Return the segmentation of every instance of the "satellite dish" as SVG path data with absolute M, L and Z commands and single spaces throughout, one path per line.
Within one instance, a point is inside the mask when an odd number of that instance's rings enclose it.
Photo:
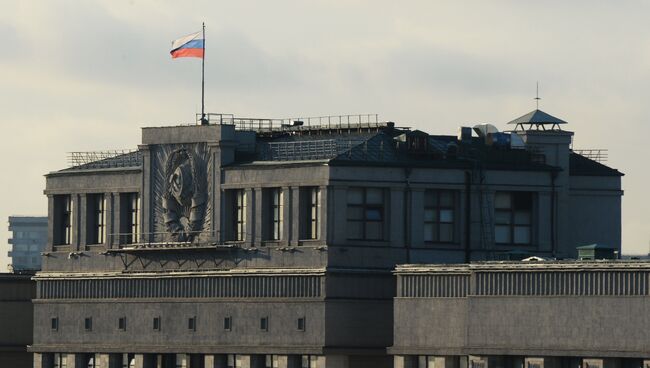
M 482 124 L 478 124 L 473 127 L 473 129 L 477 134 L 480 137 L 485 137 L 490 133 L 497 133 L 500 131 L 493 125 L 488 123 L 484 123 Z

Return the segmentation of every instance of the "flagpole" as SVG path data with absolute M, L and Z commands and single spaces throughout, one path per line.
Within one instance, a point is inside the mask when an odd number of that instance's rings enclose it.
M 203 21 L 202 25 L 203 41 L 203 47 L 202 68 L 202 95 L 201 97 L 202 101 L 201 120 L 201 124 L 207 126 L 208 122 L 205 115 L 204 94 L 204 86 L 205 64 L 205 25 Z

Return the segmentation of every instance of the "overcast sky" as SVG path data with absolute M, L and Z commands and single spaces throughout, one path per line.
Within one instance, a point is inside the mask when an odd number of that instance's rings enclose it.
M 650 2 L 634 1 L 341 1 L 215 1 L 193 2 L 140 0 L 72 1 L 0 1 L 0 36 L 0 107 L 3 138 L 0 148 L 6 173 L 0 176 L 0 217 L 4 222 L 11 215 L 47 215 L 44 173 L 66 167 L 66 152 L 136 147 L 140 140 L 140 127 L 192 122 L 200 106 L 200 59 L 170 59 L 169 48 L 173 39 L 199 30 L 202 20 L 206 23 L 206 110 L 250 117 L 287 117 L 338 114 L 376 113 L 386 120 L 440 134 L 455 134 L 458 126 L 487 122 L 506 129 L 505 123 L 534 109 L 535 83 L 540 80 L 541 109 L 569 122 L 567 129 L 575 132 L 574 148 L 609 148 L 609 164 L 623 172 L 623 253 L 647 253 L 650 240 L 650 197 L 647 190 L 650 122 Z M 1 245 L 10 236 L 5 225 L 0 228 Z M 1 265 L 7 264 L 5 247 L 0 258 Z

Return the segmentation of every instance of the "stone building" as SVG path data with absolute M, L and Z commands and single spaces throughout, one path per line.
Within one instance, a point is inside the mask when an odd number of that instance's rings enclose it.
M 12 237 L 8 242 L 11 246 L 11 250 L 7 253 L 11 259 L 10 268 L 15 271 L 40 270 L 41 266 L 41 253 L 45 248 L 47 241 L 48 218 L 44 216 L 40 217 L 32 216 L 9 216 L 9 229 L 12 233 Z
M 512 122 L 515 133 L 500 133 L 488 125 L 460 129 L 457 136 L 434 135 L 378 121 L 376 116 L 349 116 L 286 120 L 242 119 L 227 115 L 210 114 L 206 125 L 142 128 L 142 144 L 132 152 L 72 154 L 72 166 L 46 175 L 49 227 L 42 271 L 36 275 L 37 289 L 33 351 L 36 367 L 301 367 L 391 367 L 394 359 L 385 350 L 394 345 L 393 299 L 396 295 L 395 265 L 402 264 L 458 263 L 529 256 L 573 258 L 579 245 L 602 243 L 620 250 L 621 173 L 571 150 L 572 133 L 559 128 L 566 122 L 537 110 Z
M 394 342 L 389 352 L 395 355 L 395 368 L 490 367 L 562 368 L 567 367 L 600 368 L 645 368 L 650 366 L 650 320 L 646 317 L 650 302 L 650 262 L 597 260 L 593 261 L 517 262 L 485 262 L 455 265 L 399 265 L 395 272 L 397 279 L 397 295 L 395 299 Z

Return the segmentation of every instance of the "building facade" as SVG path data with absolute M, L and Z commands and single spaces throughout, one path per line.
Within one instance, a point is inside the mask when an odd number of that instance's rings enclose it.
M 395 272 L 397 279 L 397 295 L 395 299 L 394 344 L 388 351 L 395 355 L 395 368 L 472 367 L 537 367 L 541 368 L 584 367 L 627 367 L 644 368 L 650 365 L 650 321 L 646 317 L 650 301 L 650 263 L 642 261 L 599 261 L 515 262 L 489 262 L 455 265 L 399 265 Z
M 226 115 L 209 115 L 207 125 L 142 128 L 142 143 L 137 150 L 116 154 L 74 153 L 71 167 L 45 175 L 49 209 L 48 245 L 43 257 L 43 270 L 36 275 L 37 296 L 34 302 L 34 339 L 35 367 L 391 367 L 394 359 L 385 352 L 393 344 L 393 299 L 396 293 L 395 265 L 409 263 L 457 263 L 532 255 L 561 258 L 576 257 L 575 246 L 602 242 L 620 250 L 621 173 L 570 150 L 572 133 L 558 128 L 563 122 L 537 110 L 513 122 L 517 133 L 498 133 L 483 127 L 461 129 L 458 136 L 436 136 L 377 121 L 376 116 L 330 117 L 291 120 L 241 119 Z
M 7 253 L 11 261 L 9 266 L 12 270 L 19 271 L 32 270 L 30 271 L 40 270 L 41 266 L 41 253 L 45 249 L 47 242 L 48 218 L 44 216 L 40 217 L 30 216 L 31 217 L 21 216 L 10 216 L 8 220 L 9 224 L 9 230 L 13 233 L 8 242 L 12 249 Z
M 35 296 L 36 283 L 31 280 L 33 273 L 0 273 L 0 367 L 28 368 L 33 366 L 33 354 L 27 351 L 27 346 L 32 343 L 33 330 L 33 311 L 32 300 Z

